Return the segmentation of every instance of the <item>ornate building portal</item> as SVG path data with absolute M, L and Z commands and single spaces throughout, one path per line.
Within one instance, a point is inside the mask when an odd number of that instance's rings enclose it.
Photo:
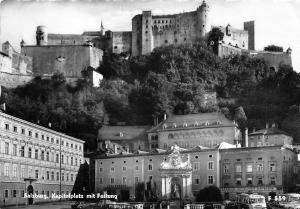
M 190 155 L 185 156 L 180 154 L 180 150 L 179 146 L 175 145 L 172 148 L 172 152 L 168 155 L 168 159 L 161 163 L 160 171 L 161 175 L 161 185 L 162 185 L 161 189 L 162 199 L 173 200 L 193 200 L 192 189 L 192 167 L 190 161 Z M 183 163 L 183 158 L 188 159 Z

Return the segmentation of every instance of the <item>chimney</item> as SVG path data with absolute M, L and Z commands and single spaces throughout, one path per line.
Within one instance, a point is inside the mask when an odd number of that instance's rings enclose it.
M 269 127 L 269 123 L 267 121 L 266 123 L 266 129 L 270 128 Z
M 167 118 L 167 115 L 165 113 L 164 116 L 164 122 Z
M 129 147 L 126 147 L 126 152 L 129 153 Z
M 247 147 L 249 146 L 248 133 L 248 128 L 245 128 L 244 133 L 244 146 Z
M 114 153 L 117 154 L 117 147 L 115 143 L 113 146 L 114 150 Z

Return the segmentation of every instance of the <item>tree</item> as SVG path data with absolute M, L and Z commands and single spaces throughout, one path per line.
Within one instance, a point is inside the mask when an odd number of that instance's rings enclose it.
M 210 186 L 208 187 L 203 188 L 205 189 L 200 190 L 198 194 L 197 193 L 196 201 L 199 202 L 219 202 L 223 200 L 221 193 L 219 188 L 215 186 Z
M 218 49 L 219 41 L 222 41 L 224 37 L 224 33 L 219 29 L 221 28 L 214 27 L 210 32 L 208 38 L 208 46 L 212 47 L 214 53 L 217 54 L 218 54 Z
M 274 45 L 267 45 L 269 46 L 264 47 L 264 51 L 277 52 L 283 52 L 283 47 Z

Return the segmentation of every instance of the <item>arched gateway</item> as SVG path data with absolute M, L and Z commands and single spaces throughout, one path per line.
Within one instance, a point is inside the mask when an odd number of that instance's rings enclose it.
M 190 156 L 188 155 L 185 156 L 181 154 L 179 146 L 175 145 L 172 148 L 172 152 L 168 155 L 168 159 L 161 163 L 160 169 L 161 179 L 161 189 L 162 199 L 169 200 L 193 200 L 192 187 L 192 167 L 190 161 Z M 183 162 L 183 158 L 187 158 L 185 162 Z

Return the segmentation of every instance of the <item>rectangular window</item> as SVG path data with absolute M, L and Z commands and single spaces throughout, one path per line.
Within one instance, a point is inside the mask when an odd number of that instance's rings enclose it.
M 247 166 L 246 170 L 249 174 L 249 172 L 253 172 L 253 168 L 252 164 L 247 164 Z
M 9 130 L 9 124 L 5 124 L 5 129 L 8 130 Z
M 7 164 L 5 164 L 4 173 L 5 176 L 9 176 L 9 165 Z
M 236 178 L 236 184 L 237 186 L 241 186 L 241 178 Z
M 49 180 L 50 178 L 50 172 L 48 170 L 46 173 L 46 179 Z
M 276 164 L 274 163 L 270 163 L 270 170 L 271 172 L 275 172 L 276 170 Z
M 197 186 L 198 185 L 200 184 L 200 180 L 199 176 L 195 176 L 194 178 L 194 182 Z
M 127 178 L 126 177 L 122 177 L 122 184 L 126 184 L 127 182 Z
M 7 190 L 4 191 L 4 196 L 5 198 L 9 198 L 9 191 Z
M 252 186 L 253 185 L 253 181 L 252 178 L 247 178 L 247 184 L 248 186 Z
M 257 165 L 257 171 L 259 172 L 263 172 L 263 165 L 264 164 L 260 163 L 258 164 Z
M 32 135 L 32 131 L 28 131 L 28 136 L 31 137 Z
M 12 190 L 12 196 L 13 198 L 17 197 L 17 190 Z
M 17 133 L 17 127 L 15 125 L 13 129 L 15 133 L 16 131 Z
M 20 152 L 20 156 L 23 157 L 25 157 L 25 146 L 21 146 Z
M 13 165 L 13 177 L 17 177 L 17 165 Z
M 39 177 L 39 171 L 37 170 L 35 170 L 35 178 L 38 179 Z
M 66 181 L 69 181 L 69 173 L 67 173 L 66 176 Z
M 101 176 L 99 179 L 99 184 L 103 184 L 103 178 Z
M 74 178 L 73 180 L 73 174 L 69 175 L 71 176 L 71 180 L 73 183 Z
M 60 180 L 59 176 L 59 172 L 57 172 L 56 175 L 56 180 L 59 181 Z
M 139 181 L 139 177 L 135 177 L 135 183 L 138 183 Z
M 54 178 L 54 172 L 52 170 L 51 175 L 51 179 L 53 182 Z
M 110 184 L 115 184 L 115 180 L 114 177 L 111 177 L 110 180 Z
M 229 173 L 229 166 L 230 165 L 226 164 L 224 166 L 224 173 Z
M 42 149 L 41 154 L 41 160 L 44 160 L 44 153 L 45 153 Z
M 32 156 L 32 148 L 29 147 L 28 150 L 28 158 L 31 158 Z
M 17 156 L 17 144 L 13 144 L 13 155 L 16 156 Z
M 8 156 L 9 152 L 9 143 L 7 142 L 5 142 L 5 154 L 7 154 Z
M 103 172 L 103 167 L 100 167 L 99 170 L 99 172 Z
M 25 176 L 25 168 L 23 167 L 21 167 L 21 178 L 24 178 Z
M 208 162 L 208 170 L 214 170 L 214 162 L 210 161 L 212 162 Z
M 236 168 L 236 172 L 242 172 L 241 165 L 237 165 L 235 166 Z
M 64 181 L 64 173 L 62 171 L 61 176 L 62 181 Z
M 32 175 L 32 168 L 30 166 L 28 169 L 28 177 L 30 177 L 31 179 Z
M 38 149 L 35 149 L 35 159 L 38 159 Z
M 276 180 L 275 177 L 271 177 L 270 179 L 270 183 L 271 185 L 275 185 L 276 184 Z
M 122 169 L 123 172 L 126 172 L 127 171 L 127 167 L 125 166 L 123 166 Z
M 148 170 L 151 171 L 153 170 L 153 165 L 151 164 L 148 165 Z
M 21 133 L 24 134 L 25 134 L 25 129 L 21 129 Z
M 56 163 L 59 163 L 59 154 L 56 154 Z
M 260 178 L 258 178 L 258 183 L 256 184 L 260 185 L 263 185 L 263 180 L 260 176 Z
M 199 170 L 200 168 L 200 162 L 194 162 L 193 165 L 193 170 Z
M 208 178 L 208 184 L 211 185 L 214 183 L 214 179 L 212 175 L 209 175 Z
M 38 136 L 38 133 L 35 133 L 35 138 L 38 138 L 39 134 Z
M 49 161 L 49 152 L 47 152 L 46 155 L 46 160 Z
M 137 171 L 139 170 L 139 166 L 137 164 L 135 167 L 136 172 Z
M 111 167 L 110 170 L 110 172 L 115 172 L 115 168 L 113 167 Z

